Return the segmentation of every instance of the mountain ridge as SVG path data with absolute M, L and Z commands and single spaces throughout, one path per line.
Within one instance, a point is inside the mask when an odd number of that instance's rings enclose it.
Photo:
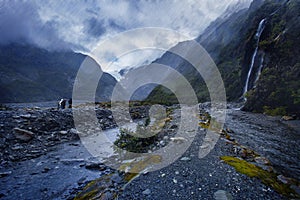
M 11 44 L 0 47 L 0 68 L 1 72 L 0 77 L 0 88 L 1 94 L 0 103 L 7 103 L 11 102 L 15 103 L 47 101 L 51 101 L 63 98 L 71 98 L 72 96 L 73 84 L 78 70 L 81 64 L 87 56 L 83 54 L 69 51 L 50 51 L 30 45 L 18 44 Z M 110 98 L 112 90 L 117 81 L 114 77 L 107 73 L 103 73 L 96 95 L 96 101 L 108 101 Z

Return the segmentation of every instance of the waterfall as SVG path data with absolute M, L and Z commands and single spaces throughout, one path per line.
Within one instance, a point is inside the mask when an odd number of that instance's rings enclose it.
M 262 71 L 263 64 L 264 60 L 264 53 L 261 57 L 261 59 L 258 71 L 256 76 L 255 83 L 257 82 L 259 78 Z
M 250 78 L 254 65 L 256 57 L 258 50 L 259 43 L 260 37 L 264 29 L 265 25 L 265 20 L 267 19 L 262 19 L 260 22 L 255 35 L 256 42 L 256 46 L 254 52 L 252 56 L 250 67 L 248 72 L 247 77 L 244 88 L 243 92 L 243 96 L 246 101 L 245 96 L 245 95 L 248 90 Z

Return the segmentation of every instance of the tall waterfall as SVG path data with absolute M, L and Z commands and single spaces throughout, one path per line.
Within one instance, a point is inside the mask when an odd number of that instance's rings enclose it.
M 255 84 L 257 82 L 259 78 L 262 71 L 264 59 L 265 54 L 264 56 L 264 53 L 261 57 L 260 65 L 259 66 L 255 81 Z
M 245 95 L 248 90 L 250 78 L 251 74 L 253 70 L 254 65 L 258 50 L 259 43 L 260 39 L 260 37 L 265 27 L 265 23 L 266 19 L 262 19 L 260 22 L 255 35 L 256 42 L 256 46 L 254 52 L 252 56 L 250 67 L 248 72 L 247 77 L 244 88 L 243 92 L 243 96 L 245 100 Z

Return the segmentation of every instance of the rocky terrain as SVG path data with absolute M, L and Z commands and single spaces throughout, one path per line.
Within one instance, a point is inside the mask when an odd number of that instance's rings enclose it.
M 207 123 L 209 123 L 209 116 L 205 110 L 201 110 L 197 136 L 190 147 L 177 161 L 166 167 L 153 172 L 147 172 L 147 168 L 151 166 L 156 160 L 132 162 L 130 167 L 139 169 L 140 173 L 133 173 L 114 170 L 91 155 L 79 139 L 77 132 L 74 128 L 72 113 L 71 109 L 59 110 L 48 108 L 6 108 L 1 109 L 1 162 L 0 173 L 1 184 L 0 195 L 2 199 L 116 199 L 187 199 L 282 199 L 299 198 L 299 176 L 300 172 L 299 159 L 299 126 L 291 121 L 284 121 L 280 119 L 259 114 L 253 114 L 231 109 L 228 110 L 228 115 L 225 126 L 215 147 L 205 158 L 198 159 L 199 148 L 207 131 Z M 156 138 L 153 144 L 149 145 L 148 150 L 154 151 L 172 143 L 181 142 L 179 138 L 174 138 L 180 118 L 180 111 L 178 106 L 171 106 L 169 116 L 163 130 Z M 110 111 L 99 107 L 96 112 L 101 125 L 106 134 L 111 135 L 119 133 Z M 135 114 L 135 118 L 146 117 L 149 106 L 138 106 L 130 110 Z M 290 150 L 292 144 L 294 151 Z

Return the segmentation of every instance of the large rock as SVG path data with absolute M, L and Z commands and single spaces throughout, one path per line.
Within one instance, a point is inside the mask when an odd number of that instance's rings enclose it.
M 34 137 L 34 133 L 30 131 L 24 129 L 18 128 L 14 128 L 13 131 L 14 129 L 14 134 L 16 138 L 22 141 L 28 142 L 29 141 Z

